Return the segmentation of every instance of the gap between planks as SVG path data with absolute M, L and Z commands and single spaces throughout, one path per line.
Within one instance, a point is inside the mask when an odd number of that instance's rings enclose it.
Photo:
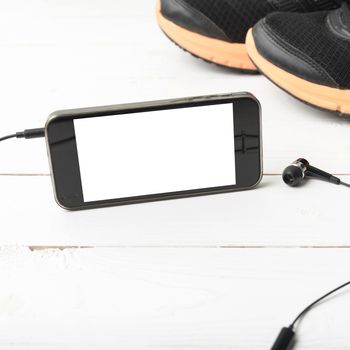
M 333 245 L 325 246 L 312 246 L 304 245 L 298 246 L 278 245 L 274 245 L 268 246 L 264 245 L 246 246 L 123 246 L 117 246 L 119 245 L 111 246 L 105 246 L 97 245 L 95 246 L 27 246 L 31 251 L 52 250 L 78 249 L 92 249 L 96 248 L 109 249 L 170 249 L 237 249 L 235 250 L 242 249 L 350 249 L 350 245 L 346 246 L 331 246 Z

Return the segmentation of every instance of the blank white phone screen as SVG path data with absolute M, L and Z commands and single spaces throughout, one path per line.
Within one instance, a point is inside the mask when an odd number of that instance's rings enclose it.
M 80 119 L 75 119 L 74 123 L 84 201 L 86 202 L 200 189 L 233 185 L 236 184 L 234 138 L 233 104 L 224 104 L 156 111 L 150 111 L 137 113 Z

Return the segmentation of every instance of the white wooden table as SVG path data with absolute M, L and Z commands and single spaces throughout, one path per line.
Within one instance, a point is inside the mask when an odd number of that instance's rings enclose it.
M 329 113 L 317 111 L 292 99 L 260 76 L 239 75 L 196 60 L 180 51 L 163 36 L 155 22 L 153 0 L 92 0 L 88 1 L 15 0 L 2 3 L 0 14 L 1 79 L 0 86 L 1 106 L 0 135 L 33 127 L 41 127 L 50 112 L 59 109 L 225 92 L 251 91 L 260 99 L 263 107 L 265 177 L 256 191 L 79 212 L 67 212 L 58 207 L 53 200 L 44 140 L 12 140 L 0 144 L 0 349 L 268 349 L 280 328 L 288 324 L 304 306 L 325 292 L 350 278 L 349 189 L 312 180 L 299 189 L 290 189 L 281 182 L 280 174 L 284 167 L 300 156 L 350 182 L 350 122 Z M 349 349 L 350 291 L 345 291 L 317 308 L 305 318 L 298 332 L 297 349 Z

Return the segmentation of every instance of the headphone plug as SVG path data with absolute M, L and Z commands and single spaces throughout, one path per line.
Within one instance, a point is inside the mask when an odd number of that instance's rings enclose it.
M 288 350 L 292 344 L 293 338 L 294 340 L 295 333 L 293 329 L 293 325 L 288 327 L 284 327 L 280 332 L 276 340 L 271 349 L 272 350 Z
M 22 132 L 17 132 L 16 134 L 16 138 L 23 138 L 28 139 L 45 137 L 45 130 L 42 128 L 36 128 L 34 129 L 27 129 Z
M 27 129 L 21 132 L 17 132 L 13 134 L 5 136 L 0 138 L 0 141 L 3 141 L 12 138 L 22 138 L 29 139 L 45 137 L 45 129 L 43 128 L 36 128 L 34 129 Z

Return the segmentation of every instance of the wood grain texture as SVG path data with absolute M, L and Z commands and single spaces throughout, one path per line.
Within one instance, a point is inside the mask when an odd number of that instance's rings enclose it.
M 344 277 L 349 275 L 350 256 L 346 250 L 326 249 L 117 249 L 91 249 L 31 252 L 24 247 L 0 249 L 0 348 L 4 350 L 13 349 L 167 349 L 234 349 L 265 350 L 270 347 L 281 327 L 288 324 L 301 309 L 323 293 L 344 281 Z M 296 350 L 314 349 L 323 350 L 348 348 L 350 337 L 348 330 L 350 315 L 347 311 L 349 292 L 345 291 L 313 310 L 300 324 Z
M 230 246 L 295 246 L 350 246 L 348 206 L 349 189 L 315 180 L 307 182 L 304 186 L 295 189 L 287 187 L 282 181 L 280 176 L 265 176 L 260 186 L 254 190 L 220 195 L 126 206 L 78 212 L 69 212 L 58 207 L 54 201 L 50 177 L 0 176 L 0 215 L 1 225 L 7 229 L 1 231 L 0 244 L 76 246 Z M 344 180 L 350 182 L 350 176 L 345 176 Z
M 49 173 L 44 140 L 11 140 L 0 145 L 0 174 L 16 174 L 20 176 L 0 176 L 0 350 L 123 349 L 259 350 L 269 349 L 281 327 L 287 325 L 304 306 L 322 294 L 350 278 L 348 189 L 313 181 L 298 189 L 290 189 L 281 182 L 280 176 L 265 176 L 259 189 L 248 192 L 72 213 L 60 209 L 54 202 L 49 176 L 23 176 Z M 350 122 L 330 113 L 320 112 L 292 99 L 261 76 L 247 76 L 230 72 L 194 59 L 170 43 L 155 24 L 153 0 L 124 1 L 120 0 L 30 0 L 13 0 L 2 4 L 0 13 L 1 95 L 0 135 L 43 125 L 49 113 L 59 109 L 238 91 L 252 91 L 262 102 L 265 174 L 280 174 L 288 163 L 301 156 L 322 168 L 336 174 L 350 174 Z M 341 350 L 349 348 L 349 292 L 344 292 L 316 308 L 301 324 L 296 350 Z M 105 247 L 109 248 L 74 249 L 70 246 Z M 350 176 L 343 176 L 344 180 L 350 182 Z M 48 250 L 46 246 L 59 246 Z

